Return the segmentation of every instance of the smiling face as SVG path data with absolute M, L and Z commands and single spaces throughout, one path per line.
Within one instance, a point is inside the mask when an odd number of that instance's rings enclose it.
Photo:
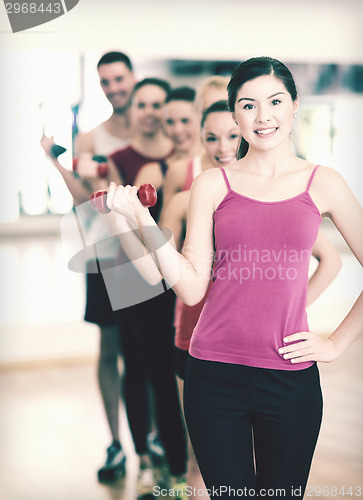
M 129 107 L 131 95 L 135 82 L 134 76 L 132 72 L 123 62 L 115 62 L 113 63 L 100 65 L 98 69 L 101 87 L 116 113 L 122 113 Z
M 283 144 L 289 144 L 290 133 L 292 128 L 293 116 L 298 107 L 298 99 L 293 101 L 290 94 L 280 79 L 279 79 L 272 74 L 259 77 L 244 83 L 237 93 L 234 114 L 234 118 L 238 122 L 239 128 L 243 136 L 249 144 L 249 148 L 260 150 L 269 150 Z
M 166 91 L 157 85 L 147 84 L 137 89 L 133 96 L 131 110 L 133 123 L 142 134 L 149 135 L 153 135 L 157 133 L 161 127 L 163 107 L 166 99 Z
M 240 137 L 240 132 L 233 120 L 231 112 L 222 111 L 224 112 L 213 112 L 209 113 L 205 120 L 202 130 L 202 138 L 203 144 L 208 156 L 214 167 L 228 166 L 236 162 L 236 153 Z
M 199 140 L 199 126 L 197 116 L 193 102 L 179 100 L 175 100 L 167 103 L 164 108 L 163 117 L 163 125 L 166 135 L 171 139 L 175 146 L 176 151 L 186 153 L 192 149 Z

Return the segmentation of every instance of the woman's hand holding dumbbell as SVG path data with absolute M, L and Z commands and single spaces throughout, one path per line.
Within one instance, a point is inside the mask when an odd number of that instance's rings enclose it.
M 108 190 L 101 190 L 91 194 L 90 198 L 91 204 L 99 213 L 106 214 L 110 212 L 111 210 L 124 216 L 133 221 L 135 220 L 135 215 L 140 211 L 145 211 L 146 209 L 155 205 L 157 201 L 157 194 L 155 188 L 150 184 L 142 184 L 138 190 L 133 186 L 116 186 L 116 184 L 112 182 Z

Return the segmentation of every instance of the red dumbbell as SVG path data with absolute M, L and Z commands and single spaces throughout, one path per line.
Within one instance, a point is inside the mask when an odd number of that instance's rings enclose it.
M 141 185 L 139 189 L 137 194 L 141 203 L 146 207 L 152 207 L 156 204 L 157 200 L 157 194 L 156 190 L 152 184 L 146 183 Z M 91 194 L 90 198 L 91 206 L 95 209 L 102 214 L 107 214 L 111 211 L 108 207 L 106 202 L 107 198 L 107 191 L 103 190 L 99 190 Z
M 97 162 L 98 164 L 97 170 L 98 174 L 98 177 L 103 178 L 107 177 L 108 171 L 107 157 L 100 155 L 96 155 L 94 156 L 93 156 L 92 160 Z M 79 160 L 78 156 L 73 158 L 72 167 L 74 172 L 77 172 L 78 160 Z

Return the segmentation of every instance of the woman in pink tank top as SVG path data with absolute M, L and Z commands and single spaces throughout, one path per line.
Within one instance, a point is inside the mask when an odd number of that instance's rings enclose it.
M 215 103 L 204 111 L 202 121 L 202 140 L 208 159 L 213 167 L 226 167 L 236 163 L 237 141 L 240 142 L 240 136 L 238 128 L 234 123 L 226 101 L 221 100 Z M 319 235 L 314 245 L 312 252 L 318 260 L 318 267 L 309 283 L 309 304 L 316 298 L 333 279 L 339 271 L 341 265 L 339 255 L 333 246 L 320 230 Z M 184 304 L 178 297 L 176 302 L 174 326 L 175 326 L 175 337 L 174 342 L 177 349 L 176 364 L 177 375 L 183 380 L 186 360 L 186 354 L 189 349 L 191 336 L 205 302 L 206 296 L 195 307 Z M 189 186 L 185 186 L 185 190 L 173 197 L 161 223 L 165 227 L 171 228 L 175 240 L 176 248 L 182 248 L 183 226 L 186 221 L 190 189 L 195 176 L 191 176 Z
M 236 163 L 237 146 L 240 140 L 240 134 L 237 126 L 234 122 L 225 99 L 214 103 L 205 110 L 202 117 L 201 126 L 202 141 L 208 159 L 213 167 L 217 168 L 226 167 Z M 175 332 L 174 342 L 175 346 L 175 367 L 181 400 L 183 400 L 183 385 L 190 341 L 192 334 L 201 312 L 208 294 L 209 286 L 205 297 L 197 304 L 193 306 L 186 305 L 178 297 L 176 302 L 174 322 Z M 336 275 L 340 268 L 340 261 L 338 253 L 324 235 L 319 230 L 319 236 L 314 245 L 313 253 L 319 260 L 318 268 L 309 282 L 309 302 L 313 300 L 315 296 L 319 294 Z M 196 175 L 189 175 L 189 185 L 185 185 L 185 191 L 177 194 L 173 197 L 165 213 L 164 218 L 161 222 L 162 226 L 171 229 L 175 240 L 176 248 L 182 248 L 182 242 L 187 213 L 191 185 Z M 190 467 L 195 477 L 194 453 L 189 449 L 189 461 Z
M 341 176 L 331 168 L 313 165 L 295 156 L 290 148 L 290 133 L 299 102 L 294 81 L 288 68 L 276 59 L 261 57 L 247 60 L 236 68 L 228 85 L 229 105 L 243 137 L 236 164 L 224 169 L 210 169 L 197 177 L 193 184 L 189 205 L 187 234 L 182 256 L 165 239 L 148 212 L 138 201 L 135 188 L 110 185 L 107 202 L 111 209 L 124 215 L 143 232 L 145 246 L 157 254 L 160 272 L 182 300 L 189 305 L 199 302 L 206 292 L 214 262 L 212 287 L 192 337 L 185 381 L 185 416 L 194 449 L 210 498 L 230 498 L 234 496 L 276 496 L 294 499 L 303 497 L 321 422 L 322 400 L 317 362 L 333 362 L 360 335 L 363 321 L 363 295 L 359 297 L 343 322 L 326 339 L 309 331 L 305 309 L 307 300 L 308 264 L 322 217 L 330 217 L 358 259 L 363 264 L 363 214 L 358 202 Z

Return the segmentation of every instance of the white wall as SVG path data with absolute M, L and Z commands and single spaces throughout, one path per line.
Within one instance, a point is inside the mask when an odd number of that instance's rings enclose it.
M 249 0 L 132 0 L 80 0 L 78 5 L 67 14 L 47 24 L 12 35 L 3 2 L 0 6 L 0 46 L 4 48 L 67 48 L 81 51 L 119 49 L 131 54 L 134 59 L 141 57 L 149 58 L 242 59 L 250 56 L 269 55 L 286 61 L 303 62 L 363 62 L 363 32 L 361 28 L 363 20 L 363 3 L 359 0 Z

